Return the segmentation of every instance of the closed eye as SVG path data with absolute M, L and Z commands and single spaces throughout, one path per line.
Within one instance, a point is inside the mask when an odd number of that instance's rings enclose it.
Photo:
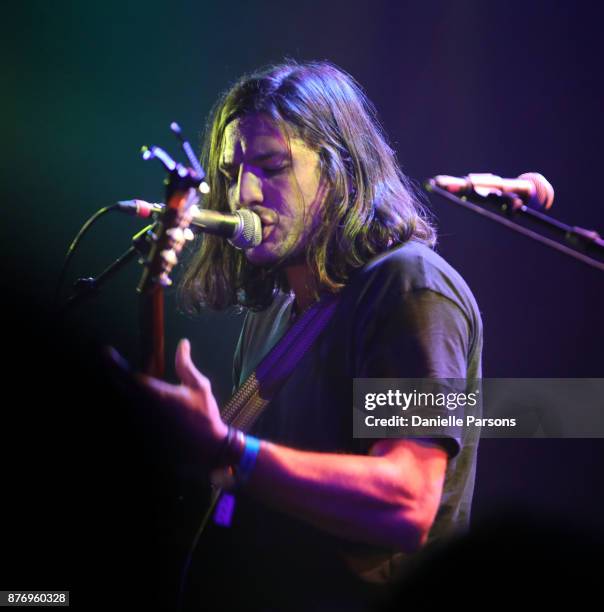
M 290 166 L 289 164 L 285 164 L 277 167 L 264 167 L 263 170 L 266 176 L 274 176 L 288 169 Z
M 283 159 L 282 156 L 271 153 L 259 157 L 255 163 L 257 169 L 261 171 L 263 175 L 269 178 L 276 176 L 290 168 L 292 164 L 287 160 Z M 234 164 L 222 163 L 217 170 L 221 173 L 230 189 L 237 182 L 239 173 L 239 167 Z M 281 157 L 281 159 L 274 159 L 277 157 Z

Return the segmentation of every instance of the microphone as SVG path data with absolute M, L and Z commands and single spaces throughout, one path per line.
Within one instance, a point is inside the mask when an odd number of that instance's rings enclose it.
M 432 179 L 435 185 L 454 194 L 464 194 L 474 192 L 481 196 L 509 194 L 515 196 L 514 208 L 524 203 L 533 208 L 541 208 L 547 210 L 552 206 L 554 198 L 554 190 L 551 184 L 540 173 L 530 172 L 513 179 L 504 178 L 488 173 L 471 173 L 464 177 L 456 177 L 444 175 L 439 175 Z
M 164 204 L 152 203 L 137 199 L 130 200 L 118 201 L 116 204 L 117 208 L 120 212 L 124 212 L 128 214 L 143 218 L 147 218 L 156 213 L 161 213 L 165 206 Z
M 260 216 L 246 208 L 232 213 L 224 213 L 195 207 L 193 211 L 192 223 L 200 232 L 221 236 L 228 239 L 231 244 L 237 248 L 242 249 L 251 248 L 259 245 L 262 241 L 262 228 Z M 137 199 L 117 202 L 117 210 L 140 217 L 145 218 L 155 213 L 162 213 L 166 205 L 159 203 L 151 203 Z

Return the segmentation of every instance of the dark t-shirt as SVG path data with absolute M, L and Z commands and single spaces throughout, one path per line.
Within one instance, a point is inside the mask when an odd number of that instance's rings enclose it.
M 462 277 L 432 250 L 417 242 L 410 242 L 376 258 L 352 276 L 327 327 L 299 364 L 250 432 L 263 439 L 302 450 L 365 454 L 376 440 L 354 439 L 352 432 L 352 378 L 429 378 L 475 379 L 481 377 L 482 326 L 477 304 Z M 374 594 L 383 590 L 405 564 L 405 554 L 392 550 L 385 550 L 337 538 L 240 495 L 231 533 L 239 560 L 238 567 L 259 592 L 267 592 L 268 601 L 297 609 L 319 609 L 345 605 L 347 609 L 365 609 Z M 448 452 L 449 458 L 442 500 L 428 540 L 437 540 L 468 524 L 473 489 L 478 435 L 463 431 L 462 438 L 450 436 L 444 427 L 441 438 L 435 438 Z M 292 296 L 280 294 L 266 311 L 247 314 L 234 359 L 235 386 L 239 386 L 286 331 L 291 321 Z

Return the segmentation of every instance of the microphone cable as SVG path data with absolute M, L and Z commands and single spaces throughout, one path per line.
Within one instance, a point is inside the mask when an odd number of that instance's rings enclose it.
M 73 256 L 83 237 L 94 224 L 104 215 L 115 210 L 119 209 L 119 204 L 113 204 L 113 205 L 101 208 L 94 213 L 83 225 L 73 240 L 68 249 L 59 275 L 52 304 L 53 311 L 57 310 L 59 300 L 64 281 L 69 264 Z

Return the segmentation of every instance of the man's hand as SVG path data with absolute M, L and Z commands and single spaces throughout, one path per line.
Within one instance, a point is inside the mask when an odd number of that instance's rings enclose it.
M 202 461 L 211 467 L 223 442 L 227 436 L 228 426 L 222 421 L 216 401 L 212 393 L 210 381 L 195 366 L 191 359 L 190 348 L 190 342 L 184 339 L 179 342 L 176 352 L 175 363 L 175 370 L 181 381 L 181 385 L 174 385 L 152 377 L 143 375 L 137 375 L 138 380 L 148 392 L 160 402 L 175 412 L 174 416 L 186 430 L 187 437 L 191 437 L 198 442 L 200 454 Z

